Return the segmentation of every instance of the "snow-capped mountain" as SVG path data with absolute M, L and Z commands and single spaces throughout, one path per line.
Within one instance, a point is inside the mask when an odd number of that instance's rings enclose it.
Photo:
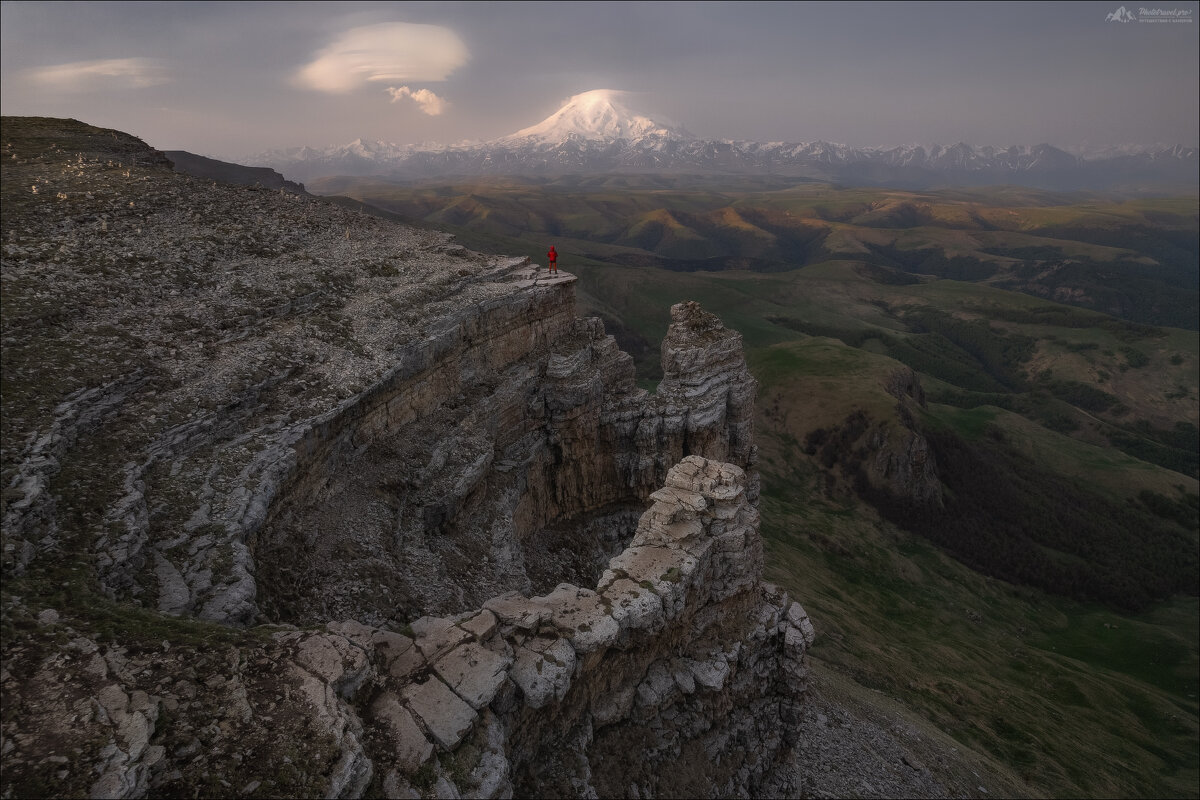
M 250 164 L 272 167 L 295 181 L 330 175 L 377 175 L 412 178 L 504 174 L 668 171 L 678 173 L 769 174 L 813 178 L 846 184 L 922 188 L 944 185 L 1016 184 L 1048 189 L 1195 191 L 1199 181 L 1197 148 L 1159 146 L 1150 148 L 1119 147 L 1100 152 L 1090 147 L 1074 154 L 1047 144 L 1005 147 L 966 144 L 861 148 L 826 142 L 756 142 L 697 138 L 683 128 L 635 111 L 626 106 L 627 92 L 602 89 L 571 96 L 558 111 L 536 124 L 490 142 L 451 145 L 402 145 L 359 139 L 346 145 L 326 148 L 295 148 L 261 154 L 248 160 Z
M 635 140 L 650 136 L 686 141 L 696 138 L 682 128 L 657 121 L 632 111 L 621 100 L 628 93 L 617 90 L 598 89 L 573 96 L 557 111 L 541 122 L 499 139 L 496 144 L 547 146 L 556 146 L 572 138 L 600 141 Z

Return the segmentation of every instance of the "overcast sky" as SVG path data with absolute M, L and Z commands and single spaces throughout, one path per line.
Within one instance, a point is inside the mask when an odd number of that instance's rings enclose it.
M 631 91 L 625 103 L 638 112 L 672 121 L 703 137 L 795 141 L 822 139 L 862 146 L 920 143 L 1103 145 L 1200 143 L 1200 26 L 1195 2 L 1153 6 L 1182 13 L 1190 22 L 1107 21 L 1123 0 L 1094 3 L 583 3 L 1 3 L 0 105 L 4 114 L 65 116 L 134 133 L 155 147 L 233 158 L 280 146 L 343 144 L 360 137 L 405 143 L 494 139 L 540 121 L 571 95 L 599 88 Z

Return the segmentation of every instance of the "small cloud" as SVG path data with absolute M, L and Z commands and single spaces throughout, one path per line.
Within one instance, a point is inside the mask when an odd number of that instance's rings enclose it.
M 300 69 L 295 78 L 298 85 L 314 90 L 337 93 L 348 92 L 369 82 L 442 81 L 470 59 L 466 46 L 454 31 L 443 26 L 402 23 L 387 23 L 355 28 L 344 32 L 318 53 L 312 61 Z
M 144 88 L 171 82 L 165 70 L 156 60 L 147 58 L 122 58 L 72 62 L 29 70 L 30 77 L 37 82 L 63 91 L 80 91 L 98 88 Z
M 409 98 L 416 102 L 422 112 L 431 116 L 437 116 L 443 113 L 449 104 L 446 100 L 428 89 L 411 90 L 407 85 L 399 87 L 388 87 L 387 91 L 391 96 L 391 102 L 396 102 L 406 98 Z

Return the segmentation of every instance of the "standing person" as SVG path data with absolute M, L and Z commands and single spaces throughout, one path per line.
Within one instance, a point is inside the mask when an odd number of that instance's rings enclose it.
M 557 254 L 553 244 L 547 253 L 548 263 L 548 270 L 549 274 L 557 274 Z

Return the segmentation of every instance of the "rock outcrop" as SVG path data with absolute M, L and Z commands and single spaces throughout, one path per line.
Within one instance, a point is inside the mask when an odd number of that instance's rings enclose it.
M 419 613 L 463 611 L 504 590 L 543 591 L 566 579 L 593 583 L 606 560 L 626 544 L 651 493 L 661 486 L 671 465 L 692 452 L 750 468 L 755 458 L 751 428 L 754 385 L 741 354 L 740 337 L 693 304 L 677 305 L 664 347 L 664 380 L 655 396 L 636 388 L 631 359 L 619 350 L 598 321 L 574 318 L 572 276 L 544 285 L 531 285 L 447 323 L 441 333 L 400 353 L 398 368 L 350 410 L 315 428 L 296 450 L 309 453 L 271 503 L 256 549 L 270 616 L 288 622 L 318 622 L 335 613 L 374 623 L 401 622 Z M 388 577 L 378 591 L 361 592 L 363 573 Z M 306 570 L 303 595 L 297 595 L 284 571 Z M 338 551 L 363 552 L 363 557 L 330 557 Z M 752 472 L 751 497 L 757 497 L 757 480 Z
M 415 638 L 382 645 L 379 632 L 365 627 L 339 628 L 366 649 L 384 650 L 368 721 L 404 757 L 388 765 L 383 785 L 401 793 L 433 780 L 450 784 L 463 796 L 710 796 L 753 793 L 788 748 L 786 720 L 795 718 L 806 687 L 805 650 L 814 634 L 803 609 L 761 581 L 761 544 L 757 534 L 757 511 L 747 498 L 744 471 L 732 465 L 690 455 L 672 469 L 641 520 L 630 546 L 612 560 L 593 590 L 563 582 L 544 595 L 527 597 L 513 591 L 488 600 L 481 609 L 446 618 L 423 617 L 411 626 Z
M 438 234 L 399 226 L 302 195 L 232 187 L 171 173 L 164 158 L 129 136 L 68 121 L 5 119 L 4 130 L 4 589 L 3 744 L 6 796 L 15 793 L 128 798 L 161 794 L 328 796 L 745 795 L 787 784 L 772 768 L 787 761 L 807 679 L 804 653 L 814 632 L 802 608 L 763 582 L 752 417 L 754 390 L 737 335 L 693 303 L 677 304 L 663 348 L 664 379 L 654 395 L 636 387 L 631 361 L 595 321 L 575 318 L 573 276 L 546 277 L 526 260 L 475 255 Z
M 164 155 L 170 160 L 175 171 L 201 179 L 215 180 L 238 185 L 255 186 L 272 190 L 284 190 L 297 193 L 305 193 L 303 184 L 287 180 L 276 171 L 266 167 L 248 167 L 202 156 L 185 151 L 165 151 Z
M 898 370 L 890 376 L 884 389 L 898 400 L 896 409 L 900 427 L 895 433 L 876 428 L 871 431 L 868 441 L 868 449 L 873 453 L 869 473 L 871 482 L 902 502 L 913 507 L 935 506 L 941 508 L 943 501 L 942 488 L 933 451 L 918 422 L 918 409 L 926 405 L 925 392 L 916 373 L 908 368 Z

